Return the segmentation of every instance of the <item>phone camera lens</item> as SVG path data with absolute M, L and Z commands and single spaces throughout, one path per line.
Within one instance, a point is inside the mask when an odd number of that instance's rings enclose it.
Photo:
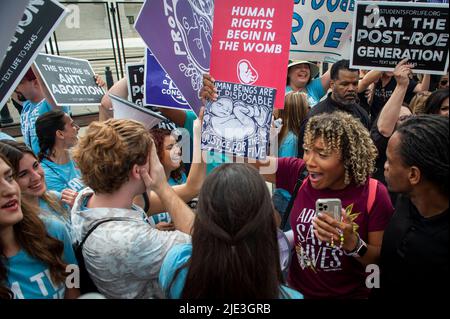
M 324 209 L 327 210 L 328 208 L 328 206 L 326 205 L 324 205 Z

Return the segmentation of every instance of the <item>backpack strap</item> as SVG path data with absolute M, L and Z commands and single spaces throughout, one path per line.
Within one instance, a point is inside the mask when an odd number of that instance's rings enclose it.
M 88 231 L 85 236 L 82 240 L 78 246 L 81 250 L 85 242 L 90 235 L 97 227 L 106 222 L 113 221 L 119 221 L 132 220 L 132 219 L 124 217 L 117 217 L 113 218 L 101 220 L 92 226 Z
M 305 165 L 301 171 L 299 173 L 297 181 L 295 185 L 294 190 L 291 197 L 285 212 L 284 213 L 282 221 L 280 227 L 282 229 L 284 229 L 287 222 L 294 203 L 296 197 L 300 188 L 302 188 L 304 184 L 306 184 L 307 180 L 308 172 Z
M 367 212 L 369 215 L 372 209 L 376 196 L 377 189 L 378 185 L 378 181 L 376 179 L 370 178 L 368 188 L 369 186 L 369 191 L 367 205 Z

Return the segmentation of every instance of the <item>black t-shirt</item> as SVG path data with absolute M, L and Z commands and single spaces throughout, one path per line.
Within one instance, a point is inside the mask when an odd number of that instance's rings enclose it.
M 396 81 L 393 76 L 384 88 L 380 79 L 375 85 L 373 99 L 370 111 L 372 119 L 375 119 L 378 115 L 383 107 L 387 102 L 391 96 L 397 85 Z M 415 95 L 414 90 L 417 85 L 417 82 L 413 80 L 410 80 L 404 100 L 404 102 L 409 104 L 411 100 Z
M 346 112 L 352 115 L 356 118 L 360 120 L 363 125 L 370 131 L 370 123 L 368 114 L 360 105 L 356 104 L 350 106 L 341 104 L 335 101 L 331 97 L 331 93 L 329 93 L 326 99 L 315 106 L 310 110 L 306 118 L 303 122 L 300 131 L 298 142 L 298 157 L 301 158 L 303 157 L 303 140 L 307 122 L 311 117 L 324 113 L 332 113 L 336 111 L 341 111 Z
M 449 279 L 449 209 L 439 215 L 428 218 L 424 218 L 410 200 L 403 195 L 398 195 L 395 212 L 384 233 L 381 252 L 380 268 L 381 272 L 379 296 L 385 298 L 389 297 L 422 299 L 427 298 L 442 298 L 448 295 L 441 295 L 444 291 L 448 291 Z

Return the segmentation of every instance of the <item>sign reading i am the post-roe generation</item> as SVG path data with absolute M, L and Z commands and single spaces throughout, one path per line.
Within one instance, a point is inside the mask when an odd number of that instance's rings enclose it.
M 427 3 L 365 1 L 357 1 L 354 19 L 351 66 L 366 69 L 377 69 L 383 71 L 393 70 L 399 61 L 406 58 L 414 65 L 414 69 L 420 73 L 445 74 L 448 68 L 449 56 L 448 44 L 449 38 L 448 4 Z
M 94 77 L 94 72 L 88 60 L 64 57 L 45 54 L 39 54 L 35 61 L 35 65 L 47 88 L 58 106 L 71 105 L 69 106 L 84 105 L 99 105 L 104 94 L 103 89 L 98 86 Z

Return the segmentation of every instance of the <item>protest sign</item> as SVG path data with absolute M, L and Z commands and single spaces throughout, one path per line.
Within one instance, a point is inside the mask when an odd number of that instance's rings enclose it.
M 448 42 L 449 37 L 448 4 L 426 3 L 413 3 L 366 1 L 356 3 L 356 13 L 354 17 L 354 25 L 351 62 L 352 67 L 364 69 L 374 69 L 384 71 L 392 71 L 400 60 L 408 58 L 410 63 L 414 65 L 414 70 L 420 73 L 437 74 L 445 74 L 448 68 L 449 59 Z
M 216 80 L 215 85 L 218 91 L 218 100 L 207 104 L 202 125 L 202 150 L 211 150 L 231 154 L 237 156 L 259 159 L 265 159 L 269 146 L 270 129 L 272 116 L 276 93 L 276 89 L 225 82 Z
M 202 104 L 198 95 L 202 86 L 203 73 L 209 72 L 210 57 L 212 30 L 213 0 L 167 0 L 163 1 L 157 0 L 147 0 L 142 7 L 135 25 L 136 29 L 150 50 L 181 92 L 191 108 L 198 114 Z
M 320 61 L 333 63 L 342 59 L 349 59 L 351 42 L 350 42 L 352 31 L 352 19 L 354 11 L 355 0 L 294 0 L 295 4 L 293 17 L 290 54 L 290 59 L 297 60 Z
M 293 12 L 293 0 L 258 0 L 246 1 L 244 5 L 241 0 L 215 0 L 215 9 L 219 14 L 214 15 L 214 22 L 213 39 L 211 55 L 211 75 L 217 80 L 250 85 L 254 85 L 277 88 L 277 94 L 275 101 L 275 107 L 284 108 L 284 101 L 287 71 L 289 56 L 289 42 L 291 31 L 291 19 Z
M 10 44 L 11 40 L 14 35 L 17 26 L 19 22 L 23 16 L 25 9 L 29 2 L 28 0 L 6 0 L 2 1 L 2 6 L 8 7 L 8 10 L 0 10 L 0 30 L 3 30 L 0 34 L 0 67 L 5 56 L 6 51 Z
M 54 0 L 46 1 L 31 1 L 26 8 L 21 21 L 19 22 L 14 35 L 7 50 L 6 55 L 0 68 L 0 107 L 4 105 L 6 101 L 20 82 L 22 78 L 28 70 L 34 59 L 59 23 L 63 18 L 65 14 L 65 8 Z
M 57 106 L 62 106 L 67 105 L 71 106 L 82 105 L 99 105 L 104 94 L 103 89 L 98 86 L 94 77 L 95 74 L 88 60 L 58 56 L 40 53 L 35 60 L 35 66 Z
M 170 77 L 160 65 L 150 50 L 147 49 L 145 67 L 145 79 L 144 88 L 145 104 L 159 107 L 170 108 L 185 110 L 191 110 L 187 102 Z
M 129 100 L 133 103 L 141 106 L 143 105 L 144 89 L 144 75 L 145 65 L 141 63 L 127 63 L 126 66 L 127 73 L 128 95 Z
M 162 121 L 167 120 L 164 116 L 148 109 L 128 101 L 120 97 L 110 93 L 108 94 L 111 99 L 113 107 L 114 119 L 129 119 L 138 121 L 142 123 L 148 129 L 152 128 Z

